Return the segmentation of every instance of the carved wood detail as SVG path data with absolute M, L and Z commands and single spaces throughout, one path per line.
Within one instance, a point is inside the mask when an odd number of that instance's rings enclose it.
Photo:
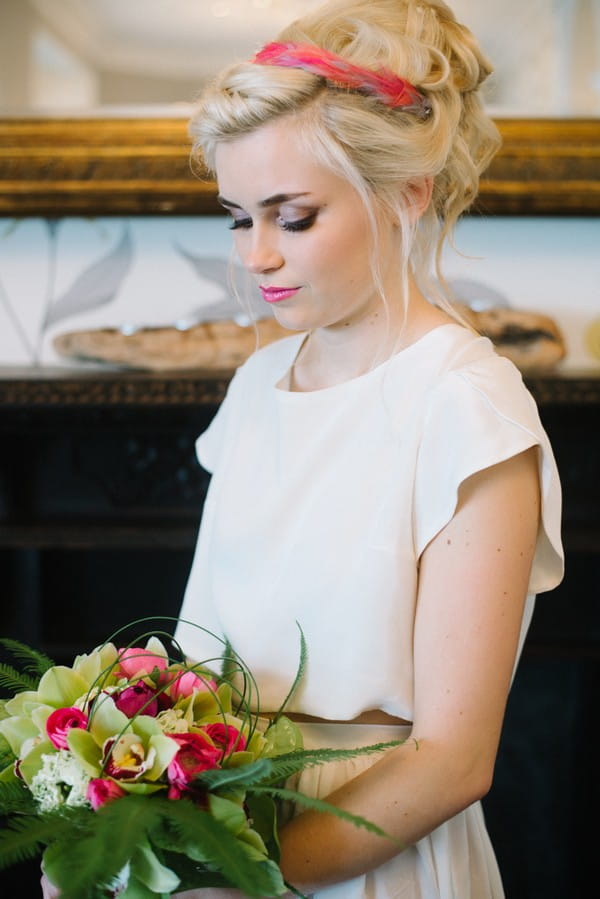
M 226 371 L 161 373 L 129 371 L 108 372 L 46 369 L 0 368 L 0 408 L 19 407 L 130 407 L 207 406 L 218 405 L 225 395 L 232 373 Z M 568 376 L 554 372 L 526 376 L 525 381 L 539 405 L 600 405 L 600 373 L 587 372 Z

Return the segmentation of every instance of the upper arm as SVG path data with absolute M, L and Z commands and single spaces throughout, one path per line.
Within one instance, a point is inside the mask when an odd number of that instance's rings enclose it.
M 427 546 L 421 555 L 414 641 L 415 683 L 415 733 L 447 739 L 451 734 L 468 753 L 469 747 L 485 766 L 493 766 L 519 639 L 523 610 L 538 531 L 540 504 L 536 446 L 531 448 L 470 476 L 461 484 L 455 514 Z

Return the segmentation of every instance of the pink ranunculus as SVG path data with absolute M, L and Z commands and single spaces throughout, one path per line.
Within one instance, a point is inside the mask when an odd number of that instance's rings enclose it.
M 121 788 L 115 781 L 105 778 L 95 778 L 89 781 L 86 794 L 86 798 L 95 810 L 108 803 L 127 795 L 126 791 Z
M 189 670 L 178 673 L 170 683 L 168 690 L 170 696 L 174 701 L 191 696 L 194 691 L 216 691 L 217 685 L 215 681 L 207 678 L 200 677 L 194 672 Z
M 70 730 L 74 728 L 86 729 L 88 724 L 88 717 L 80 710 L 74 707 L 58 708 L 50 714 L 46 722 L 46 730 L 48 737 L 55 748 L 60 749 L 68 749 L 67 735 Z
M 156 717 L 159 709 L 156 691 L 146 684 L 143 680 L 139 680 L 137 683 L 127 687 L 113 695 L 116 707 L 131 719 L 139 713 L 153 717 Z
M 180 747 L 167 769 L 167 776 L 170 786 L 168 794 L 169 798 L 178 798 L 184 793 L 193 791 L 191 783 L 197 775 L 203 771 L 217 768 L 223 751 L 214 745 L 206 734 L 194 732 L 182 734 L 169 734 L 170 738 L 176 741 Z
M 234 726 L 218 722 L 206 725 L 202 728 L 208 735 L 216 746 L 220 748 L 223 757 L 233 752 L 242 751 L 246 748 L 247 741 L 243 734 Z
M 117 672 L 128 679 L 132 679 L 138 677 L 148 676 L 157 668 L 161 673 L 167 668 L 168 662 L 166 656 L 158 655 L 146 649 L 135 647 L 123 648 L 118 650 L 118 667 Z

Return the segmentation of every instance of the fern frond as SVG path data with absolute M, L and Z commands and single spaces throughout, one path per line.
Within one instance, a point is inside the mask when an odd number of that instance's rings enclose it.
M 272 760 L 264 758 L 238 768 L 211 769 L 201 773 L 195 778 L 195 785 L 201 786 L 210 791 L 217 791 L 226 787 L 243 787 L 260 782 L 273 774 Z
M 248 792 L 254 794 L 266 794 L 273 798 L 290 801 L 310 809 L 324 813 L 328 813 L 347 821 L 370 832 L 398 843 L 397 839 L 388 834 L 371 821 L 360 816 L 354 815 L 323 800 L 308 796 L 302 793 L 287 788 L 265 787 L 251 787 Z
M 39 678 L 48 670 L 55 665 L 55 662 L 44 653 L 26 645 L 19 641 L 8 638 L 1 638 L 0 644 L 12 654 L 17 659 L 23 662 L 25 671 L 35 674 Z
M 25 816 L 25 817 L 18 816 L 0 829 L 0 870 L 15 864 L 35 857 L 41 853 L 42 847 L 55 839 L 61 830 L 61 820 L 57 818 Z M 65 829 L 72 839 L 70 824 L 65 823 Z
M 300 655 L 298 667 L 294 680 L 275 717 L 275 721 L 283 713 L 285 708 L 295 693 L 304 675 L 308 655 L 307 646 L 303 631 L 297 621 L 296 623 L 300 633 Z
M 195 807 L 192 803 L 184 800 L 175 801 L 159 800 L 167 830 L 175 834 L 170 847 L 184 852 L 189 858 L 223 874 L 231 884 L 239 888 L 245 895 L 254 897 L 283 895 L 285 887 L 278 866 L 266 858 L 262 861 L 256 857 L 256 850 L 234 836 L 227 828 L 208 813 Z M 165 831 L 160 835 L 150 834 L 154 842 L 164 845 Z
M 153 802 L 143 801 L 141 797 L 132 796 L 117 802 L 111 803 L 94 813 L 87 811 L 81 821 L 82 827 L 75 837 L 72 830 L 51 845 L 44 854 L 44 864 L 50 880 L 54 870 L 57 883 L 61 886 L 61 896 L 65 899 L 78 899 L 98 894 L 95 886 L 109 882 L 116 877 L 146 838 L 145 824 L 154 817 Z
M 323 748 L 311 750 L 299 750 L 271 758 L 272 770 L 271 781 L 274 782 L 285 779 L 297 773 L 305 768 L 323 764 L 333 761 L 352 759 L 364 755 L 378 753 L 403 744 L 406 740 L 394 740 L 351 749 L 337 749 Z
M 36 810 L 36 805 L 31 793 L 21 780 L 16 779 L 10 781 L 0 782 L 0 815 L 4 816 L 17 813 L 22 814 L 35 814 Z
M 35 690 L 38 684 L 38 680 L 24 673 L 20 672 L 15 668 L 5 663 L 0 663 L 0 688 L 7 689 L 13 693 L 17 693 L 24 691 Z

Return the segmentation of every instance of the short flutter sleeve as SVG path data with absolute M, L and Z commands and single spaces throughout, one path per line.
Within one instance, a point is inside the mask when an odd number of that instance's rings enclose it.
M 239 393 L 238 376 L 237 371 L 228 386 L 226 394 L 208 428 L 197 438 L 195 446 L 198 460 L 203 468 L 210 473 L 213 473 L 227 445 L 228 435 L 235 419 L 235 407 L 239 401 Z
M 541 497 L 541 518 L 528 592 L 534 594 L 553 589 L 563 577 L 563 553 L 561 539 L 561 490 L 558 472 L 550 443 L 541 423 L 535 401 L 524 385 L 520 373 L 508 360 L 495 356 L 445 374 L 431 392 L 425 416 L 416 465 L 413 521 L 415 546 L 417 557 L 451 519 L 456 509 L 459 487 L 468 477 L 488 467 L 508 459 L 533 446 L 537 446 Z

